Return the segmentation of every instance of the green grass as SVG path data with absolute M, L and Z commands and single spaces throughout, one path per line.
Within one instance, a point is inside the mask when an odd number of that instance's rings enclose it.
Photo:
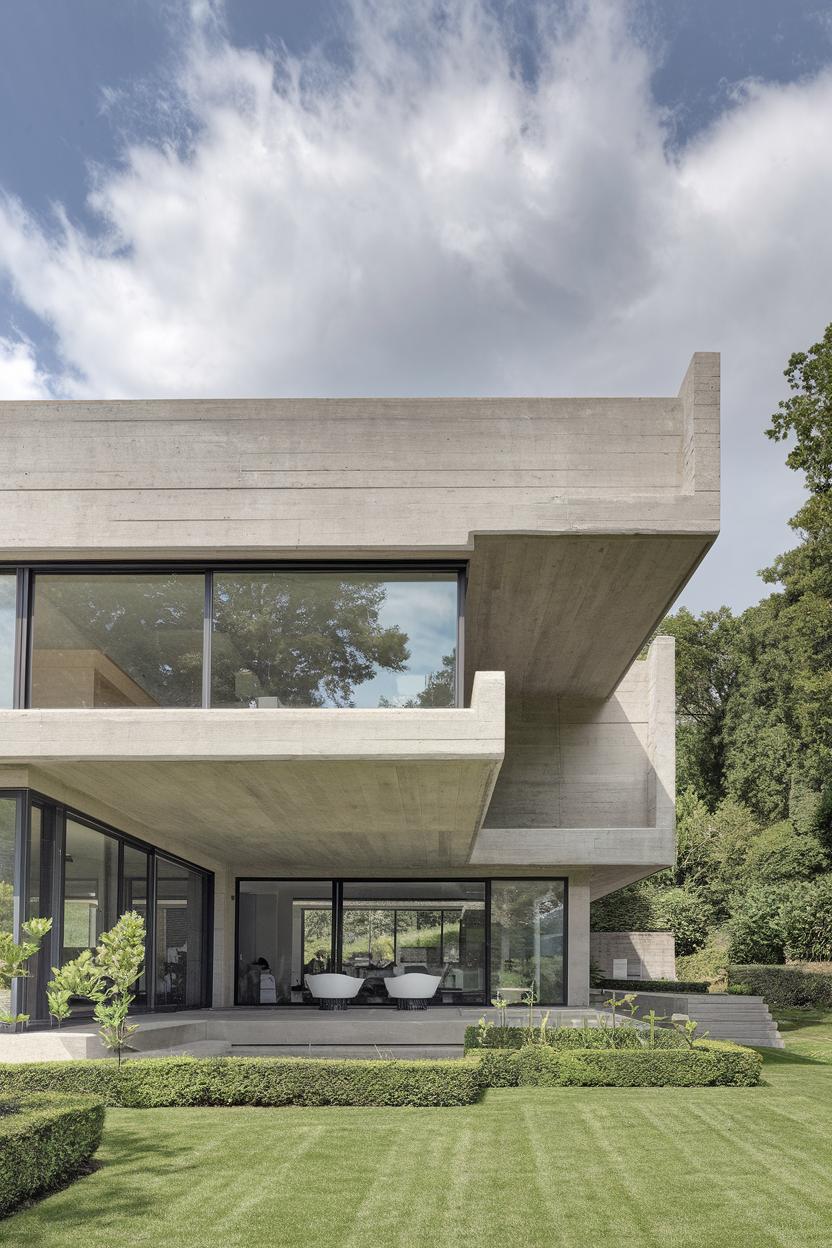
M 802 1025 L 788 1031 L 790 1050 L 766 1060 L 767 1086 L 757 1089 L 511 1089 L 490 1091 L 481 1104 L 462 1109 L 109 1110 L 100 1170 L 0 1225 L 0 1243 L 39 1248 L 110 1248 L 114 1245 L 190 1248 L 285 1248 L 338 1245 L 342 1248 L 515 1248 L 613 1248 L 660 1248 L 829 1248 L 832 1210 L 832 1014 L 810 1018 L 800 1011 Z
M 787 1045 L 788 1051 L 817 1060 L 832 1063 L 832 1011 L 827 1011 L 805 1008 L 779 1009 L 776 1016 L 779 1029 Z

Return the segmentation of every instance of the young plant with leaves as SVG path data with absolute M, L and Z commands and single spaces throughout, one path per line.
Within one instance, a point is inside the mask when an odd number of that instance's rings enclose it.
M 14 980 L 27 977 L 29 973 L 27 964 L 39 951 L 43 939 L 50 932 L 52 925 L 52 918 L 32 918 L 21 924 L 22 931 L 28 939 L 19 943 L 15 942 L 13 934 L 5 931 L 0 932 L 0 991 L 10 991 Z M 28 1021 L 30 1015 L 24 1014 L 13 1015 L 7 1011 L 0 1011 L 0 1023 L 6 1026 L 14 1026 Z
M 99 1034 L 106 1047 L 115 1053 L 120 1066 L 123 1051 L 131 1048 L 128 1042 L 139 1026 L 128 1022 L 129 1010 L 135 998 L 131 990 L 143 971 L 145 944 L 145 921 L 137 912 L 126 912 L 111 930 L 103 934 L 95 951 L 87 949 L 61 968 L 53 968 L 53 978 L 47 989 L 50 1013 L 59 1023 L 69 1016 L 71 999 L 79 997 L 93 1001 L 93 1016 L 99 1024 Z

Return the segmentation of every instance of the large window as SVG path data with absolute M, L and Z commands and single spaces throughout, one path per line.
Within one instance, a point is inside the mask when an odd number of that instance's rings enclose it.
M 100 935 L 114 924 L 118 916 L 118 843 L 116 839 L 69 818 L 66 822 L 64 866 L 62 946 L 62 961 L 72 960 L 85 949 L 92 949 L 97 945 Z
M 333 899 L 332 881 L 298 880 L 294 881 L 248 880 L 239 882 L 238 903 L 237 1002 L 241 1005 L 264 1005 L 298 1003 L 312 1000 L 303 980 L 306 973 L 320 973 L 331 969 L 333 949 L 332 903 Z
M 131 572 L 96 574 L 38 574 L 35 579 L 31 677 L 31 705 L 37 707 L 189 707 L 201 705 L 204 596 L 204 576 L 196 574 Z
M 21 918 L 53 917 L 53 931 L 29 965 L 29 976 L 19 982 L 16 1009 L 27 1012 L 36 1024 L 47 1019 L 45 989 L 54 967 L 97 945 L 101 936 L 125 911 L 137 911 L 146 921 L 145 970 L 133 990 L 136 1008 L 200 1007 L 210 1003 L 211 873 L 178 861 L 36 795 L 21 794 L 19 798 L 0 797 L 0 929 L 12 930 L 17 801 L 27 815 L 19 820 L 24 842 L 19 855 L 25 865 L 21 891 Z M 73 1001 L 73 1012 L 84 1014 L 91 1010 L 88 1000 Z
M 386 978 L 394 974 L 415 971 L 440 976 L 437 1002 L 481 1001 L 485 990 L 485 893 L 483 882 L 369 881 L 344 883 L 341 952 L 342 971 L 364 979 L 358 1000 L 367 1003 L 387 1003 Z
M 206 997 L 207 952 L 205 942 L 205 917 L 207 906 L 207 882 L 204 874 L 157 855 L 156 862 L 156 903 L 155 926 L 156 961 L 156 987 L 155 1002 L 158 1007 L 192 1008 L 202 1005 Z
M 394 574 L 365 572 L 239 572 L 213 574 L 212 705 L 228 707 L 413 706 L 451 706 L 455 704 L 457 605 L 457 575 L 451 572 Z
M 0 572 L 0 709 L 11 708 L 14 702 L 15 640 L 16 634 L 16 573 Z
M 0 797 L 0 932 L 13 932 L 14 907 L 15 855 L 17 811 L 17 799 L 13 797 Z M 9 989 L 5 989 L 0 986 L 0 1012 L 11 1012 L 11 994 Z
M 518 880 L 493 880 L 491 891 L 491 992 L 499 991 L 509 1001 L 517 1001 L 530 986 L 534 988 L 536 999 L 543 1004 L 558 1004 L 564 1001 L 564 909 L 565 883 L 561 880 Z
M 457 705 L 459 572 L 452 569 L 384 570 L 380 569 L 255 570 L 245 567 L 238 570 L 166 571 L 36 572 L 32 578 L 30 704 L 38 708 L 192 707 L 210 705 L 227 708 L 328 707 L 447 707 Z M 12 704 L 15 620 L 15 577 L 0 574 L 0 703 Z

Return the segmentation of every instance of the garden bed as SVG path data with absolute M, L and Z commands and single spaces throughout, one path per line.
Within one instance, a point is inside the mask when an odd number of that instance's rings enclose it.
M 98 1094 L 108 1105 L 129 1108 L 150 1108 L 188 1106 L 455 1106 L 470 1104 L 478 1098 L 481 1088 L 476 1065 L 468 1061 L 336 1060 L 301 1058 L 218 1057 L 200 1058 L 182 1057 L 131 1060 L 120 1067 L 111 1059 L 0 1065 L 0 1084 L 12 1092 L 43 1090 Z
M 50 1091 L 42 1092 L 22 1091 L 20 1096 L 8 1095 L 8 1082 L 3 1080 L 4 1094 L 0 1102 L 0 1215 L 5 1215 L 27 1199 L 53 1188 L 79 1172 L 90 1160 L 100 1143 L 104 1120 L 104 1105 L 101 1097 L 60 1095 Z

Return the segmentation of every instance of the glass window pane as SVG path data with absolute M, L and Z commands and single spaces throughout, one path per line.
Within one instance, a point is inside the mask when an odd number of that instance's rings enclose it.
M 203 874 L 186 868 L 157 855 L 156 862 L 156 1005 L 162 1007 L 198 1007 L 206 1004 L 205 879 Z
M 510 1001 L 519 1000 L 523 992 L 533 984 L 538 1001 L 544 1004 L 558 1004 L 563 1002 L 564 976 L 564 881 L 539 879 L 493 881 L 491 896 L 491 933 L 492 993 L 498 991 Z
M 311 995 L 304 984 L 304 974 L 330 971 L 332 964 L 332 881 L 292 881 L 244 880 L 239 883 L 238 902 L 238 943 L 237 1000 L 240 1005 L 266 1005 L 311 1002 Z
M 16 574 L 0 572 L 0 708 L 7 709 L 13 707 L 14 668 L 15 654 L 16 596 Z
M 145 921 L 146 928 L 148 923 L 147 901 L 148 853 L 141 849 L 125 843 L 123 850 L 123 912 L 136 911 Z M 137 1005 L 146 1005 L 147 989 L 146 970 L 141 976 L 133 990 Z
M 188 707 L 201 705 L 204 598 L 204 577 L 200 574 L 160 573 L 90 575 L 38 574 L 34 594 L 31 704 L 35 707 Z
M 215 573 L 213 587 L 212 704 L 221 707 L 454 706 L 457 621 L 457 574 L 452 572 L 377 573 L 367 572 L 249 572 Z
M 434 1001 L 483 1003 L 485 990 L 485 913 L 484 884 L 474 881 L 368 881 L 344 883 L 343 893 L 342 971 L 365 979 L 357 1001 L 364 1003 L 390 1003 L 384 980 L 392 975 L 416 971 L 442 976 Z
M 0 931 L 9 933 L 13 932 L 14 906 L 14 878 L 17 799 L 2 797 L 0 801 Z M 0 1011 L 9 1012 L 11 1008 L 11 990 L 0 987 Z
M 117 896 L 118 844 L 115 839 L 68 818 L 66 824 L 66 845 L 64 863 L 64 894 L 62 960 L 67 961 L 76 957 L 84 948 L 95 948 L 101 934 L 113 926 L 117 918 Z
M 39 805 L 31 805 L 28 838 L 28 872 L 24 903 L 25 917 L 54 917 L 52 909 L 52 894 L 53 890 L 52 867 L 53 840 L 52 821 Z M 40 954 L 29 965 L 29 975 L 24 982 L 23 996 L 24 1000 L 23 1010 L 34 1019 L 44 1018 L 46 1014 L 45 988 L 51 976 L 50 938 L 42 943 Z

